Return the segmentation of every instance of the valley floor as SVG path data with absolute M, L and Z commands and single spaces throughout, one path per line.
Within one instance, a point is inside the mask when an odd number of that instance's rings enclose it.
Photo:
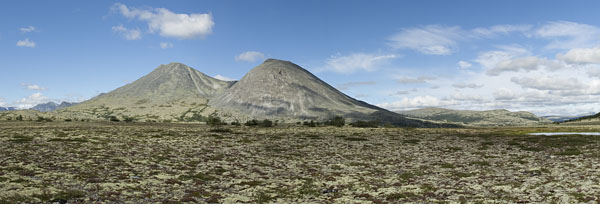
M 539 128 L 411 129 L 394 128 L 308 127 L 292 126 L 263 128 L 227 126 L 232 132 L 209 132 L 208 126 L 196 124 L 92 123 L 66 122 L 0 122 L 0 203 L 45 203 L 49 201 L 79 203 L 315 203 L 442 203 L 450 202 L 497 203 L 563 203 L 600 202 L 600 136 L 528 136 L 524 133 L 539 131 L 599 131 L 600 127 L 573 127 L 551 126 Z

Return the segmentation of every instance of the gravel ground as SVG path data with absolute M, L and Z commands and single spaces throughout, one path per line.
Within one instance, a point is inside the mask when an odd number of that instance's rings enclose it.
M 322 127 L 281 126 L 268 128 L 225 126 L 225 132 L 211 132 L 209 126 L 194 124 L 50 122 L 0 122 L 0 203 L 46 203 L 50 201 L 61 203 L 326 203 L 594 203 L 600 202 L 600 136 L 526 136 L 526 132 L 545 131 L 599 131 L 597 127 L 486 128 L 458 129 L 429 129 Z

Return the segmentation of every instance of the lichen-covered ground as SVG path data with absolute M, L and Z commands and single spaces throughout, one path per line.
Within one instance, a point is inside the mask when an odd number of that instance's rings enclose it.
M 541 131 L 598 131 L 593 128 L 554 127 L 538 128 L 440 129 L 356 128 L 282 126 L 269 128 L 227 126 L 232 132 L 219 133 L 209 132 L 209 127 L 197 124 L 84 123 L 74 122 L 0 122 L 0 203 L 46 203 L 50 201 L 74 203 L 345 203 L 451 203 L 459 202 L 478 203 L 594 203 L 600 202 L 600 136 L 525 136 L 524 132 Z

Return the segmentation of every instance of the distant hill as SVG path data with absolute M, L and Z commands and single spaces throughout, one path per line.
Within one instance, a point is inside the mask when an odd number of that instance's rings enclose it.
M 561 116 L 557 115 L 555 116 L 540 116 L 543 118 L 550 120 L 554 122 L 561 122 L 569 120 L 574 119 L 581 117 L 582 116 Z
M 431 121 L 448 122 L 473 126 L 501 126 L 524 125 L 532 125 L 544 123 L 550 123 L 551 121 L 537 116 L 529 112 L 522 111 L 516 112 L 512 112 L 503 109 L 483 111 L 461 110 L 457 110 L 438 108 L 422 108 L 424 109 L 419 109 L 407 111 L 398 111 L 398 113 L 406 115 L 410 117 L 422 119 Z
M 220 93 L 236 82 L 224 81 L 210 77 L 199 71 L 181 63 L 172 63 L 165 65 L 161 65 L 145 76 L 131 83 L 116 89 L 108 93 L 101 94 L 89 100 L 73 106 L 57 111 L 61 116 L 98 119 L 107 119 L 114 118 L 120 120 L 129 118 L 134 120 L 143 121 L 199 121 L 215 111 L 215 110 L 207 105 L 209 99 L 219 93 Z
M 16 108 L 12 107 L 0 107 L 0 111 L 9 111 L 16 110 Z
M 52 102 L 47 102 L 49 103 L 39 104 L 29 109 L 34 110 L 36 110 L 42 112 L 50 112 L 56 110 L 61 109 L 72 106 L 78 104 L 78 103 L 63 102 L 59 104 Z
M 596 123 L 600 121 L 600 113 L 597 113 L 595 114 L 583 116 L 578 117 L 566 120 L 561 122 L 562 123 L 579 123 L 592 122 L 596 122 Z

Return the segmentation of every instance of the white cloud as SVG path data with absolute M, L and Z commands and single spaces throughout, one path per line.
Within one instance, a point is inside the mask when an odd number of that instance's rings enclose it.
M 164 8 L 154 8 L 144 9 L 130 8 L 123 4 L 119 3 L 115 3 L 111 9 L 120 13 L 124 16 L 131 19 L 136 19 L 141 21 L 145 21 L 148 25 L 149 31 L 153 33 L 157 32 L 162 36 L 169 37 L 173 37 L 181 39 L 188 39 L 205 36 L 211 33 L 214 25 L 215 24 L 212 18 L 212 15 L 208 13 L 206 14 L 198 13 L 186 14 L 176 13 Z
M 168 42 L 162 42 L 161 41 L 160 46 L 162 49 L 172 48 L 173 46 L 173 44 Z
M 591 68 L 593 69 L 589 69 L 587 72 L 587 74 L 589 77 L 596 78 L 600 78 L 600 68 Z
M 475 61 L 484 67 L 490 69 L 494 68 L 500 62 L 509 60 L 515 57 L 528 55 L 532 55 L 528 50 L 518 45 L 511 45 L 507 46 L 497 46 L 498 50 L 489 51 L 480 53 Z
M 471 63 L 464 61 L 460 61 L 456 64 L 458 64 L 459 68 L 464 69 L 470 68 L 472 65 Z
M 248 51 L 243 53 L 242 53 L 235 57 L 236 62 L 237 61 L 241 61 L 254 62 L 258 60 L 262 60 L 266 58 L 264 54 L 260 52 L 254 51 Z
M 346 90 L 350 88 L 350 87 L 357 86 L 371 85 L 375 85 L 377 83 L 374 81 L 361 81 L 359 82 L 349 82 L 337 85 L 337 88 L 340 90 Z
M 396 77 L 396 82 L 402 84 L 409 84 L 422 83 L 426 83 L 427 81 L 435 79 L 435 77 L 423 76 L 421 76 L 419 77 L 414 78 L 410 77 Z
M 493 94 L 494 98 L 497 100 L 509 100 L 516 99 L 517 97 L 517 96 L 512 90 L 504 88 L 499 88 L 501 89 L 497 89 Z
M 141 39 L 141 32 L 137 29 L 128 29 L 123 26 L 124 25 L 121 25 L 117 26 L 113 26 L 112 29 L 115 32 L 121 33 L 123 37 L 128 40 L 137 40 Z
M 579 64 L 600 64 L 600 47 L 595 47 L 597 48 L 575 48 L 568 51 L 567 53 L 563 54 L 557 54 L 556 58 L 559 59 L 563 60 L 568 63 Z
M 511 77 L 511 81 L 525 88 L 531 88 L 541 90 L 567 90 L 582 89 L 587 86 L 581 83 L 577 78 L 570 78 L 566 79 L 562 78 L 538 77 L 535 78 L 531 77 Z
M 19 28 L 20 31 L 24 33 L 35 31 L 37 29 L 33 26 L 26 26 L 28 27 Z
M 600 28 L 595 26 L 566 21 L 556 21 L 554 22 L 550 22 L 536 29 L 533 33 L 534 36 L 542 38 L 551 40 L 551 42 L 545 48 L 552 49 L 566 49 L 588 47 L 592 47 L 597 45 L 600 41 Z
M 462 89 L 466 88 L 470 88 L 475 89 L 480 88 L 484 86 L 483 84 L 467 83 L 461 82 L 459 82 L 452 85 L 452 86 L 456 88 Z
M 35 84 L 21 83 L 21 87 L 22 86 L 28 89 L 29 90 L 36 90 L 40 91 L 42 90 L 46 90 L 46 88 L 40 86 Z
M 392 110 L 403 110 L 419 108 L 432 107 L 437 107 L 451 105 L 456 104 L 456 102 L 452 101 L 440 100 L 439 98 L 431 96 L 415 96 L 417 97 L 410 98 L 406 97 L 399 101 L 389 103 L 385 103 L 377 104 L 377 106 L 387 109 Z
M 214 78 L 224 81 L 235 81 L 237 80 L 227 77 L 217 74 L 217 75 L 212 78 Z
M 23 98 L 17 101 L 15 104 L 18 109 L 27 109 L 32 107 L 38 104 L 45 103 L 49 102 L 50 100 L 49 98 L 45 96 L 40 93 L 35 93 L 25 98 Z
M 541 58 L 533 56 L 529 56 L 525 57 L 502 61 L 498 63 L 491 69 L 487 70 L 486 74 L 493 76 L 497 76 L 504 72 L 517 72 L 522 70 L 525 71 L 531 71 L 541 69 L 543 68 L 552 71 L 567 67 L 565 65 L 555 60 L 550 60 L 545 58 Z
M 0 97 L 0 107 L 4 107 L 7 106 L 7 103 L 3 102 L 6 100 L 4 98 Z
M 332 56 L 326 61 L 326 65 L 323 69 L 332 71 L 340 73 L 352 73 L 358 71 L 374 71 L 379 68 L 379 66 L 390 60 L 399 57 L 396 55 L 391 54 L 387 55 L 378 55 L 362 53 L 357 53 L 345 56 L 335 55 L 337 56 Z
M 407 28 L 389 38 L 389 45 L 395 49 L 410 49 L 415 50 L 424 54 L 433 55 L 449 55 L 456 51 L 457 45 L 457 41 L 463 38 L 461 33 L 463 32 L 458 26 L 448 27 L 449 26 L 431 25 L 414 28 Z
M 511 33 L 514 32 L 525 32 L 531 30 L 532 26 L 533 25 L 496 25 L 488 28 L 477 28 L 472 30 L 472 33 L 477 36 L 488 37 L 494 37 L 500 34 L 506 35 Z
M 34 48 L 36 46 L 35 42 L 32 41 L 27 38 L 24 40 L 19 40 L 16 44 L 17 46 L 22 47 L 27 47 Z

